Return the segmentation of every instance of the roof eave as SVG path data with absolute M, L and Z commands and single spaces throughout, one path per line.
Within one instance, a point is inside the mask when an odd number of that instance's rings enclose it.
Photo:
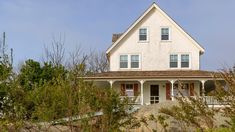
M 106 50 L 106 54 L 109 54 L 114 47 L 125 37 L 123 36 L 126 36 L 129 32 L 131 30 L 135 27 L 135 25 L 139 23 L 139 21 L 141 21 L 143 17 L 147 14 L 155 7 L 156 7 L 156 3 L 154 1 L 153 3 L 149 8 L 148 7 L 146 11 L 145 9 L 145 12 L 138 18 L 137 19 L 133 24 L 132 23 L 130 27 L 129 25 L 129 27 L 116 41 Z

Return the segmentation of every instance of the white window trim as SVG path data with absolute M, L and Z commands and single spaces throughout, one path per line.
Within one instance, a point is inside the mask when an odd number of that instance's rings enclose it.
M 170 69 L 178 69 L 179 67 L 179 54 L 177 53 L 171 53 L 173 54 L 169 54 L 169 58 L 168 61 L 169 59 L 169 64 L 168 64 Z M 173 55 L 177 55 L 177 67 L 170 67 L 170 56 Z
M 140 65 L 141 59 L 139 58 L 141 58 L 139 54 L 130 54 L 130 69 L 140 69 Z M 132 68 L 131 65 L 131 56 L 133 55 L 138 55 L 139 61 L 139 67 L 137 68 Z
M 180 70 L 178 69 L 188 70 L 192 69 L 191 65 L 192 67 L 192 57 L 191 53 L 185 52 L 177 52 L 179 53 L 171 52 L 173 53 L 169 53 L 168 56 L 168 60 L 169 60 L 168 64 L 168 68 L 171 70 Z M 189 67 L 181 67 L 181 55 L 183 55 L 184 54 L 188 54 L 189 56 Z M 170 55 L 174 55 L 177 54 L 178 56 L 178 64 L 176 69 L 176 67 L 172 68 L 170 66 Z
M 135 53 L 131 54 L 129 53 L 127 54 L 119 54 L 118 58 L 119 56 L 119 62 L 118 60 L 119 66 L 119 70 L 141 70 L 142 66 L 142 60 L 141 56 L 143 56 L 139 53 Z M 139 68 L 131 68 L 131 55 L 138 55 L 139 57 Z M 128 57 L 128 67 L 126 68 L 120 68 L 120 56 L 123 55 L 127 55 Z
M 180 58 L 179 56 L 180 60 L 180 69 L 191 69 L 192 59 L 192 57 L 191 53 L 186 52 L 182 52 L 181 54 L 180 52 Z M 181 55 L 183 55 L 184 54 L 188 54 L 189 56 L 189 67 L 181 67 Z
M 119 57 L 119 69 L 128 69 L 129 65 L 129 58 L 128 54 L 120 54 Z M 120 66 L 121 61 L 121 57 L 120 56 L 123 55 L 127 55 L 127 68 L 121 68 L 121 64 Z
M 171 30 L 172 30 L 170 26 L 161 26 L 160 29 L 160 42 L 171 42 L 172 40 L 171 33 L 172 35 Z M 168 28 L 169 30 L 169 39 L 167 40 L 163 40 L 161 39 L 162 35 L 161 31 L 162 29 L 163 28 Z
M 180 68 L 182 69 L 186 69 L 190 68 L 190 63 L 191 61 L 190 54 L 187 53 L 183 54 L 185 53 L 181 53 L 180 56 Z M 181 66 L 182 58 L 181 59 L 182 55 L 189 55 L 189 67 L 183 67 Z
M 149 38 L 150 34 L 149 36 L 150 31 L 149 33 L 149 28 L 145 26 L 141 27 L 138 29 L 138 42 L 141 43 L 148 43 L 149 42 Z M 141 29 L 146 29 L 147 30 L 146 34 L 147 32 L 146 40 L 139 40 L 139 34 L 140 36 L 139 31 Z

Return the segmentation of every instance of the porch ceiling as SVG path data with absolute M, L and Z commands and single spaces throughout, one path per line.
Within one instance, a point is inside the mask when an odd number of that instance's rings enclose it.
M 212 80 L 218 73 L 210 71 L 192 70 L 179 70 L 175 71 L 172 70 L 168 71 L 112 71 L 108 72 L 100 73 L 95 74 L 84 77 L 85 80 L 101 80 L 118 79 L 203 79 Z

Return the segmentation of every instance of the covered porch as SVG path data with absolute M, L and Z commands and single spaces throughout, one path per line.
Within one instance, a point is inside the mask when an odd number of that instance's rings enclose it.
M 210 91 L 214 89 L 213 80 L 213 73 L 204 71 L 164 71 L 166 72 L 160 71 L 154 71 L 156 72 L 151 71 L 147 72 L 138 71 L 134 72 L 117 72 L 99 73 L 99 78 L 97 75 L 92 78 L 84 78 L 88 81 L 93 81 L 98 88 L 107 87 L 112 88 L 120 94 L 120 98 L 124 99 L 125 98 L 129 99 L 130 103 L 140 105 L 146 105 L 153 104 L 170 100 L 174 100 L 174 97 L 179 96 L 178 90 L 179 86 L 181 93 L 185 96 L 196 96 L 196 95 L 205 97 L 207 101 L 212 101 L 211 97 L 204 96 Z M 135 73 L 143 73 L 140 75 Z

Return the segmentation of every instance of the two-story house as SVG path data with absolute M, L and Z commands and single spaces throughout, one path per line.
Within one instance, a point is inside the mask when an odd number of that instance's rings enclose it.
M 207 81 L 213 80 L 211 73 L 212 72 L 200 70 L 200 58 L 206 50 L 186 32 L 155 3 L 153 3 L 126 31 L 120 34 L 113 34 L 112 45 L 108 48 L 106 52 L 110 65 L 110 71 L 104 73 L 100 73 L 84 78 L 88 80 L 94 81 L 98 87 L 110 87 L 120 92 L 120 96 L 126 96 L 130 98 L 137 98 L 136 103 L 141 105 L 148 104 L 152 104 L 169 100 L 174 100 L 174 96 L 178 94 L 177 89 L 179 81 L 184 85 L 181 89 L 182 93 L 186 96 L 203 95 L 205 88 L 205 82 Z M 210 86 L 209 82 L 208 86 Z

